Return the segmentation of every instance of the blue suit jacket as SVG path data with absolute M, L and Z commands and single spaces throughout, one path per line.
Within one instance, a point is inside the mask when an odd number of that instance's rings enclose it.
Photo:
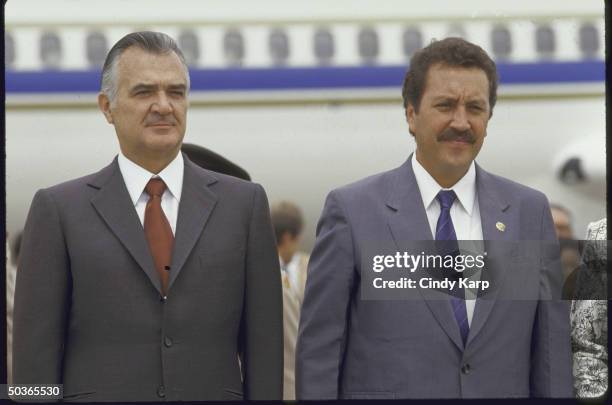
M 332 191 L 327 198 L 317 229 L 317 239 L 310 260 L 296 354 L 296 387 L 298 399 L 349 398 L 457 398 L 502 397 L 572 397 L 572 384 L 569 327 L 569 308 L 566 302 L 551 299 L 551 289 L 559 288 L 543 281 L 552 273 L 561 275 L 557 250 L 536 257 L 523 257 L 520 249 L 514 249 L 510 258 L 504 248 L 496 254 L 504 255 L 496 289 L 485 299 L 478 299 L 465 349 L 448 299 L 442 299 L 433 291 L 421 290 L 422 298 L 417 300 L 365 300 L 361 298 L 364 279 L 361 259 L 367 244 L 375 240 L 401 251 L 405 241 L 432 239 L 425 211 L 409 158 L 402 166 Z M 476 183 L 484 241 L 498 241 L 491 254 L 501 245 L 518 241 L 542 241 L 556 247 L 556 238 L 547 199 L 542 193 L 486 172 L 476 165 Z M 507 226 L 503 232 L 495 225 L 500 221 Z M 521 300 L 513 300 L 517 291 L 521 293 Z

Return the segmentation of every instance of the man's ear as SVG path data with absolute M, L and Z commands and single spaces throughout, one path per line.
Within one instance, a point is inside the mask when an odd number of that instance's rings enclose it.
M 409 102 L 406 108 L 406 119 L 408 123 L 409 129 L 410 134 L 415 135 L 414 130 L 414 129 L 416 125 L 416 114 L 417 114 L 412 104 L 410 103 Z
M 113 117 L 112 117 L 110 101 L 107 95 L 101 92 L 98 95 L 97 99 L 99 108 L 101 110 L 105 117 L 108 123 L 113 124 Z

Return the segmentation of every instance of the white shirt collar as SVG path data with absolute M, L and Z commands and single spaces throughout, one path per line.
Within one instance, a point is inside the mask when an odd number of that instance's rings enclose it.
M 411 160 L 413 171 L 418 185 L 425 209 L 429 207 L 436 197 L 439 191 L 446 188 L 439 185 L 436 180 L 432 177 L 416 158 L 416 154 L 413 154 Z M 470 216 L 473 210 L 475 199 L 476 190 L 475 183 L 475 164 L 473 160 L 466 174 L 454 185 L 450 189 L 454 190 L 461 205 Z
M 144 191 L 146 185 L 151 178 L 158 177 L 162 179 L 166 185 L 169 192 L 180 202 L 182 190 L 184 169 L 184 162 L 181 151 L 178 153 L 175 159 L 168 164 L 158 175 L 154 174 L 143 168 L 127 158 L 121 151 L 118 156 L 118 161 L 119 167 L 128 191 L 135 206 Z

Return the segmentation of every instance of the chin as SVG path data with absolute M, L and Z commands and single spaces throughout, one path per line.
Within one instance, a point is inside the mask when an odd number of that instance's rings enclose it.
M 180 139 L 172 138 L 173 139 L 167 138 L 169 139 L 149 141 L 145 143 L 144 147 L 152 152 L 156 152 L 162 154 L 174 152 L 179 149 L 181 144 Z
M 441 171 L 450 175 L 454 176 L 459 174 L 464 175 L 471 163 L 471 160 L 448 160 L 446 159 L 439 162 L 439 167 Z

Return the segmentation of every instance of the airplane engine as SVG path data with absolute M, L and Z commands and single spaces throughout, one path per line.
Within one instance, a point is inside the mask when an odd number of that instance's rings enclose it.
M 605 198 L 606 176 L 605 145 L 605 138 L 603 135 L 593 134 L 571 142 L 563 147 L 557 154 L 553 162 L 553 170 L 557 179 L 566 186 L 578 192 L 586 193 L 597 198 Z

